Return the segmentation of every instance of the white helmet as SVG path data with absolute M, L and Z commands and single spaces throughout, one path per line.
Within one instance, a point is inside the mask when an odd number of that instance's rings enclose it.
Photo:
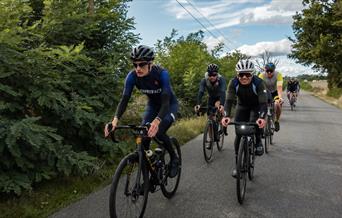
M 255 68 L 253 62 L 251 60 L 247 59 L 243 60 L 243 58 L 241 61 L 240 59 L 236 65 L 235 69 L 237 73 L 248 72 L 252 72 L 250 71 L 254 72 L 255 70 Z

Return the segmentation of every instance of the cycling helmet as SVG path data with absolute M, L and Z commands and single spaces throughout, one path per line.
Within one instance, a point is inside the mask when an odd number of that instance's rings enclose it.
M 218 72 L 219 68 L 218 65 L 214 64 L 209 64 L 207 68 L 207 72 L 209 73 L 214 72 Z
M 272 62 L 268 63 L 265 65 L 265 71 L 271 70 L 269 71 L 274 71 L 276 67 L 274 64 L 275 63 L 270 63 Z
M 134 61 L 150 61 L 154 60 L 155 54 L 152 48 L 144 45 L 139 45 L 139 46 L 132 49 L 131 55 L 131 59 Z
M 254 66 L 253 62 L 251 60 L 247 59 L 243 60 L 243 58 L 241 61 L 240 59 L 236 65 L 235 69 L 237 73 L 248 72 L 252 72 L 250 71 L 254 72 L 255 69 Z

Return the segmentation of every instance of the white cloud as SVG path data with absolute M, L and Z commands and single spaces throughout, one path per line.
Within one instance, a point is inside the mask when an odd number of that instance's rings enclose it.
M 287 56 L 280 56 L 276 58 L 280 61 L 279 62 L 277 66 L 277 70 L 283 74 L 283 76 L 297 76 L 303 74 L 319 74 L 319 72 L 317 71 L 315 71 L 309 67 L 296 63 L 295 60 L 287 58 Z
M 206 45 L 207 45 L 208 51 L 210 51 L 221 42 L 224 42 L 224 38 L 221 36 L 217 38 L 215 38 L 211 36 L 209 37 L 203 39 L 205 40 L 203 40 Z
M 254 45 L 244 45 L 237 48 L 241 53 L 254 57 L 259 56 L 265 52 L 266 51 L 270 52 L 271 54 L 275 56 L 286 55 L 290 53 L 291 51 L 291 46 L 292 42 L 287 39 L 281 39 L 283 40 L 272 42 L 259 42 Z
M 292 16 L 298 11 L 302 10 L 303 8 L 300 0 L 273 0 L 270 2 L 263 0 L 255 1 L 257 0 L 244 0 L 236 1 L 226 0 L 197 2 L 193 3 L 193 1 L 187 0 L 199 10 L 197 11 L 186 1 L 181 2 L 184 7 L 197 18 L 203 21 L 202 14 L 215 25 L 215 27 L 219 29 L 233 26 L 241 24 L 275 24 L 287 24 L 292 22 Z M 193 19 L 176 1 L 170 0 L 165 8 L 178 19 Z M 213 29 L 213 27 L 209 27 L 209 29 Z

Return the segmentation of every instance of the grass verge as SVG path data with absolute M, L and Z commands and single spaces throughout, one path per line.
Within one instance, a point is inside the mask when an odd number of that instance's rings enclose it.
M 71 177 L 58 178 L 42 183 L 32 191 L 24 193 L 21 197 L 10 197 L 0 196 L 0 218 L 36 218 L 47 217 L 59 209 L 64 207 L 86 196 L 91 193 L 104 187 L 109 184 L 116 167 L 116 163 L 111 165 L 104 165 L 101 169 L 90 176 L 85 177 L 69 176 Z M 203 131 L 206 119 L 205 117 L 199 117 L 197 118 L 191 118 L 178 121 L 172 126 L 168 132 L 171 135 L 177 138 L 180 144 L 184 144 L 198 135 Z

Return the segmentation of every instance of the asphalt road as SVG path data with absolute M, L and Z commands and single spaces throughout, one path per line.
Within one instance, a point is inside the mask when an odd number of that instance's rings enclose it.
M 213 163 L 207 164 L 204 160 L 202 150 L 202 135 L 199 136 L 182 147 L 183 161 L 182 176 L 179 188 L 173 199 L 169 200 L 163 197 L 162 193 L 158 192 L 150 195 L 147 208 L 144 217 L 159 218 L 194 218 L 257 217 L 342 217 L 342 111 L 302 91 L 295 111 L 291 111 L 286 101 L 284 105 L 280 132 L 276 133 L 274 140 L 275 144 L 271 145 L 270 152 L 256 159 L 255 180 L 247 183 L 247 191 L 244 204 L 240 205 L 237 201 L 235 180 L 230 175 L 234 163 L 233 148 L 234 135 L 232 126 L 229 130 L 229 134 L 225 139 L 224 151 L 220 152 L 215 150 Z M 50 216 L 56 218 L 72 218 L 76 217 L 89 218 L 109 217 L 108 206 L 108 200 L 109 186 L 68 207 Z

